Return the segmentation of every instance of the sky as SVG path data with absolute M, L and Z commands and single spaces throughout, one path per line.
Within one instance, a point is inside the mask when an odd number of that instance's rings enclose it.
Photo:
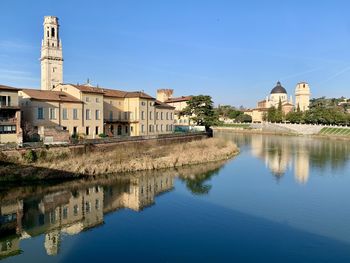
M 64 83 L 85 83 L 88 77 L 93 84 L 103 87 L 134 91 L 144 91 L 155 97 L 158 88 L 173 88 L 175 96 L 206 94 L 211 95 L 216 105 L 227 104 L 238 106 L 254 107 L 257 101 L 265 98 L 279 80 L 291 96 L 298 82 L 305 81 L 310 84 L 312 97 L 350 97 L 350 1 L 330 0 L 259 1 L 247 0 L 243 1 L 225 0 L 129 0 L 125 1 L 49 0 L 0 0 L 0 84 L 24 88 L 40 88 L 40 47 L 43 34 L 43 16 L 50 15 L 59 17 L 64 59 Z

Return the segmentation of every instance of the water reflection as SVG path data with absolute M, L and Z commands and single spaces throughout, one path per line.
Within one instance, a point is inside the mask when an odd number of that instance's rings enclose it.
M 252 155 L 263 160 L 278 182 L 288 170 L 293 170 L 295 181 L 301 184 L 306 184 L 309 179 L 310 169 L 313 168 L 323 171 L 330 167 L 333 170 L 344 170 L 350 158 L 350 144 L 347 142 L 322 139 L 316 139 L 304 137 L 270 136 L 254 134 L 219 133 L 221 137 L 235 141 L 241 147 L 250 147 Z
M 0 193 L 0 259 L 20 254 L 21 250 L 20 245 L 21 240 L 37 236 L 44 235 L 44 245 L 47 255 L 55 256 L 60 252 L 60 247 L 63 235 L 76 235 L 85 230 L 104 224 L 104 215 L 123 209 L 130 209 L 134 211 L 141 211 L 145 208 L 154 204 L 157 196 L 172 190 L 174 186 L 174 180 L 177 176 L 188 185 L 188 189 L 194 193 L 208 193 L 211 187 L 206 183 L 213 174 L 217 173 L 223 163 L 218 162 L 205 165 L 170 170 L 145 172 L 129 175 L 108 177 L 95 181 L 82 180 L 52 185 L 21 186 L 21 187 L 1 186 Z

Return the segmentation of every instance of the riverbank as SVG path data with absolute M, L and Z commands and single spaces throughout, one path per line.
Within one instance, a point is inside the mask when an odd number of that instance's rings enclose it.
M 0 169 L 0 180 L 4 181 L 9 180 L 15 181 L 26 180 L 59 179 L 65 179 L 87 177 L 97 177 L 104 174 L 111 174 L 178 167 L 224 160 L 231 158 L 238 154 L 240 149 L 232 142 L 214 138 L 185 142 L 177 142 L 162 144 L 151 142 L 118 145 L 118 147 L 100 150 L 99 151 L 89 150 L 82 153 L 77 153 L 68 148 L 63 148 L 41 149 L 37 151 L 27 150 L 24 154 L 10 157 L 3 154 L 0 158 L 2 162 Z
M 325 128 L 321 127 L 317 133 L 313 133 L 307 132 L 304 134 L 296 132 L 296 131 L 284 129 L 274 129 L 276 130 L 270 129 L 254 128 L 248 127 L 250 128 L 232 127 L 213 127 L 214 133 L 215 131 L 228 132 L 240 133 L 251 134 L 276 135 L 289 136 L 297 136 L 317 138 L 334 140 L 338 140 L 349 141 L 350 139 L 350 132 L 348 135 L 342 135 L 342 130 L 346 130 L 341 128 L 333 128 L 331 129 L 338 130 L 341 132 L 331 133 L 325 133 L 324 130 L 329 128 Z M 350 129 L 345 129 L 348 130 L 350 131 Z

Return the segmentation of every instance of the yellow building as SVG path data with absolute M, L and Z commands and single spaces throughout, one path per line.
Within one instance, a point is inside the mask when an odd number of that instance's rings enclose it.
M 91 131 L 90 127 L 96 127 L 91 136 L 95 138 L 97 134 L 104 133 L 110 137 L 125 136 L 133 136 L 154 135 L 172 133 L 174 129 L 174 107 L 161 102 L 143 92 L 133 92 L 95 87 L 88 83 L 84 85 L 62 84 L 55 87 L 54 91 L 62 91 L 82 101 L 83 101 L 84 124 L 86 132 Z
M 98 138 L 98 135 L 103 133 L 103 129 L 104 121 L 103 123 L 104 105 L 104 93 L 102 89 L 88 85 L 61 84 L 59 84 L 52 90 L 57 91 L 64 92 L 77 99 L 82 102 L 82 129 L 77 131 L 79 135 L 80 134 L 84 134 L 88 138 Z
M 9 86 L 0 85 L 0 144 L 11 143 L 22 143 L 22 132 L 20 123 L 21 121 L 21 114 L 18 102 L 18 91 L 20 90 Z
M 183 115 L 179 114 L 183 109 L 187 107 L 187 102 L 193 97 L 191 96 L 173 97 L 173 89 L 158 89 L 157 92 L 157 100 L 158 100 L 171 106 L 175 108 L 175 117 L 174 124 L 177 125 L 182 125 L 187 126 L 192 124 L 191 121 L 191 116 Z
M 32 129 L 38 133 L 38 135 L 43 128 L 52 127 L 50 128 L 58 127 L 64 131 L 68 131 L 70 135 L 81 133 L 85 132 L 84 120 L 83 117 L 84 103 L 80 100 L 66 93 L 58 91 L 36 90 L 24 89 L 19 92 L 20 103 L 23 114 L 23 125 L 24 129 Z

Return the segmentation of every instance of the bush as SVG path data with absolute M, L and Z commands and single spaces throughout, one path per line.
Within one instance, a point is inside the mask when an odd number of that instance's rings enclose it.
M 26 162 L 31 163 L 36 162 L 38 158 L 37 153 L 35 151 L 31 150 L 27 150 L 23 156 L 23 158 Z
M 100 138 L 104 138 L 108 137 L 106 134 L 102 133 L 98 135 Z

